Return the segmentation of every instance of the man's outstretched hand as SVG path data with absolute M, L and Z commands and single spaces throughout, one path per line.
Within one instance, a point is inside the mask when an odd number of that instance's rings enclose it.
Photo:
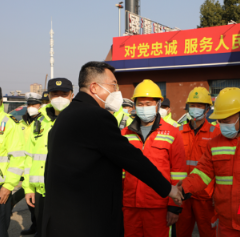
M 172 185 L 172 187 L 171 191 L 169 195 L 169 197 L 171 197 L 176 205 L 181 206 L 182 202 L 182 201 L 184 198 L 182 194 L 182 189 L 181 185 L 182 183 L 180 180 L 176 186 Z

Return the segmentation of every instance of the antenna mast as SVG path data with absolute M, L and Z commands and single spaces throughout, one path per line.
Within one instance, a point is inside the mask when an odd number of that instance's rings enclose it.
M 51 79 L 55 78 L 54 77 L 54 49 L 53 51 L 54 43 L 53 37 L 54 33 L 52 27 L 52 20 L 51 18 L 51 23 L 50 38 L 50 59 L 51 75 Z

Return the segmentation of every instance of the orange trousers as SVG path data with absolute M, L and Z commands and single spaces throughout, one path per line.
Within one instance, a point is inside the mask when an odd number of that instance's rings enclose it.
M 224 224 L 225 223 L 221 223 L 219 220 L 219 224 L 217 228 L 217 237 L 240 237 L 240 231 L 236 230 L 231 228 L 231 229 L 226 227 Z
M 171 236 L 172 232 L 172 227 L 168 227 L 166 218 L 167 216 L 167 209 L 157 209 L 137 208 L 123 207 L 124 225 L 124 237 L 167 237 Z
M 183 202 L 183 208 L 182 212 L 179 216 L 179 220 L 176 224 L 176 231 L 177 237 L 192 237 L 192 233 L 195 225 L 195 222 L 197 222 L 198 229 L 199 231 L 200 237 L 216 237 L 216 227 L 212 228 L 211 223 L 211 221 L 215 214 L 211 198 L 210 200 L 199 200 L 192 198 L 191 198 Z

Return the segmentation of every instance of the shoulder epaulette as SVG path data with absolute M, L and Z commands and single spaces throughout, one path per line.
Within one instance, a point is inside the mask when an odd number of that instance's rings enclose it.
M 180 127 L 179 125 L 179 130 L 182 131 L 183 131 L 184 126 L 182 124 Z
M 214 132 L 215 128 L 215 126 L 211 126 L 210 128 L 210 132 Z
M 13 116 L 9 115 L 9 116 L 15 123 L 19 123 L 19 121 Z

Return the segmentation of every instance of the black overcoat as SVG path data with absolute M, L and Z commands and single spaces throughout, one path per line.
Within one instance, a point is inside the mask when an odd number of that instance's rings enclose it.
M 43 220 L 43 236 L 122 236 L 123 232 L 122 201 L 122 169 L 126 170 L 154 189 L 157 193 L 163 197 L 167 197 L 171 189 L 171 185 L 148 159 L 144 157 L 141 151 L 130 144 L 126 138 L 122 136 L 118 127 L 115 117 L 106 110 L 101 108 L 95 100 L 89 95 L 83 92 L 79 92 L 71 104 L 58 117 L 54 126 L 49 134 L 48 145 L 48 157 L 45 172 L 46 195 Z

